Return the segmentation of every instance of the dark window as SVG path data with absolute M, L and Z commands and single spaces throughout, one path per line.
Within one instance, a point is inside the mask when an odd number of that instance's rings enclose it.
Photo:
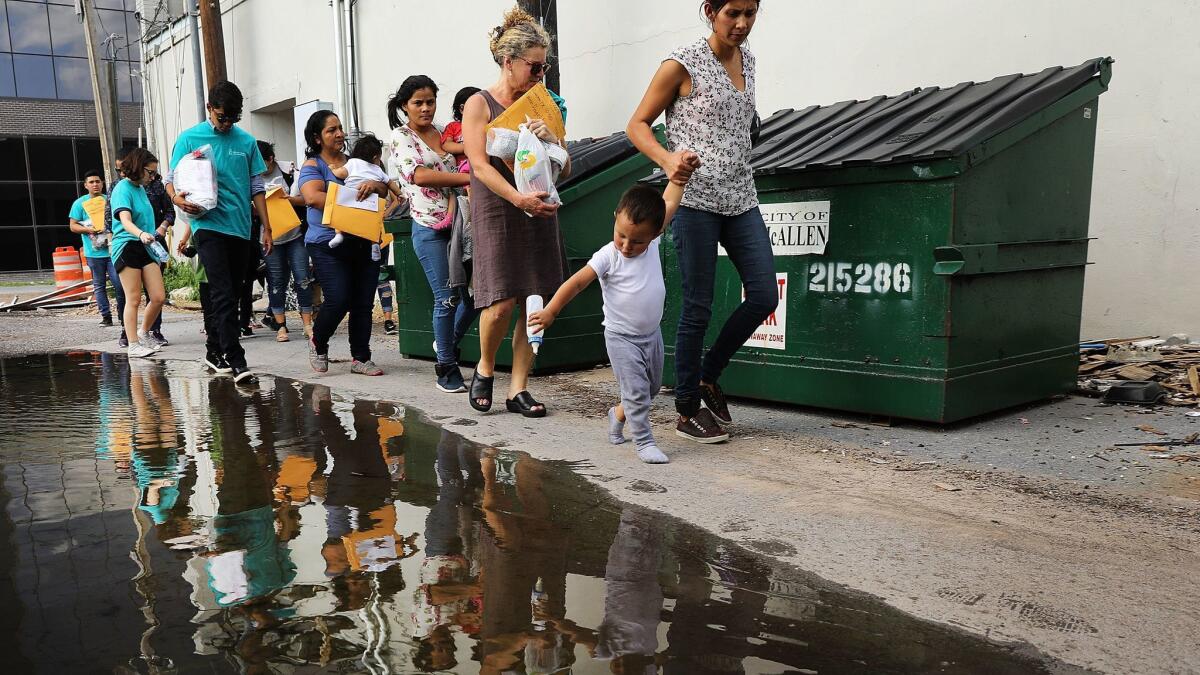
M 69 138 L 41 138 L 31 137 L 27 139 L 31 176 L 32 181 L 76 181 L 72 143 Z
M 115 63 L 118 98 L 119 102 L 124 103 L 134 102 L 131 83 L 129 62 L 119 61 Z
M 8 20 L 12 51 L 36 54 L 52 54 L 46 4 L 10 1 L 8 3 Z
M 95 170 L 100 171 L 103 175 L 104 167 L 100 145 L 98 139 L 81 139 L 76 139 L 76 145 L 77 165 L 79 169 L 81 181 L 83 174 L 90 170 Z
M 140 44 L 139 42 L 141 30 L 139 23 L 135 17 L 133 12 L 126 12 L 127 38 L 127 43 L 129 47 L 126 57 L 130 60 L 136 62 L 140 60 Z
M 20 54 L 13 54 L 14 68 L 16 76 L 16 87 L 18 96 L 28 98 L 56 98 L 53 61 L 52 57 L 46 56 L 32 56 Z
M 0 1 L 0 51 L 6 52 L 11 51 L 11 47 L 9 39 L 8 30 L 7 12 L 4 1 Z
M 37 231 L 37 240 L 38 258 L 42 269 L 53 270 L 53 252 L 56 247 L 64 247 L 69 246 L 78 250 L 81 246 L 80 235 L 71 233 L 68 227 L 54 227 L 50 228 L 40 227 Z
M 82 188 L 77 188 L 74 183 L 33 183 L 33 191 L 35 224 L 43 226 L 64 226 L 68 224 L 69 211 L 74 201 L 82 192 Z
M 122 0 L 95 0 L 95 6 L 99 8 L 108 9 L 122 9 L 126 7 Z
M 2 137 L 0 141 L 0 181 L 18 180 L 23 181 L 27 179 L 24 143 L 23 139 L 19 137 Z
M 93 100 L 93 95 L 87 58 L 73 58 L 55 57 L 54 61 L 58 99 Z
M 0 228 L 0 271 L 30 271 L 37 268 L 37 254 L 33 228 Z
M 16 97 L 16 86 L 13 68 L 12 56 L 9 54 L 0 53 L 0 97 Z
M 27 226 L 33 224 L 28 183 L 0 183 L 0 223 L 0 227 Z
M 103 36 L 118 35 L 111 47 L 116 50 L 116 59 L 130 59 L 129 52 L 127 48 L 127 42 L 129 38 L 125 21 L 125 11 L 97 10 L 96 15 L 99 31 Z M 107 60 L 111 53 L 108 47 L 105 47 L 100 55 Z
M 73 7 L 65 6 L 50 6 L 48 10 L 53 49 L 56 56 L 65 56 L 86 57 L 86 46 L 82 22 L 78 20 Z

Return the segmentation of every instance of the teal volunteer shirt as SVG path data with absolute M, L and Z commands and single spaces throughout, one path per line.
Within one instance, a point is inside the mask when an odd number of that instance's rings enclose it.
M 110 244 L 110 252 L 114 265 L 118 262 L 126 244 L 143 245 L 138 238 L 127 231 L 121 222 L 119 214 L 123 211 L 129 211 L 134 224 L 142 231 L 153 234 L 155 230 L 155 213 L 143 187 L 136 185 L 127 179 L 122 179 L 114 188 L 110 197 L 113 219 L 113 237 Z
M 218 184 L 218 206 L 200 216 L 189 217 L 193 231 L 208 230 L 249 240 L 251 231 L 251 178 L 266 171 L 266 165 L 259 151 L 254 137 L 235 125 L 226 133 L 217 133 L 207 120 L 182 132 L 175 143 L 170 166 L 175 167 L 185 155 L 207 145 L 213 147 L 212 160 Z
M 74 202 L 69 212 L 69 218 L 73 219 L 80 222 L 88 221 L 90 217 L 84 209 L 83 204 L 94 198 L 89 195 L 83 195 Z M 95 249 L 91 243 L 91 239 L 86 233 L 81 235 L 83 252 L 86 258 L 109 258 L 110 254 L 108 249 Z M 99 196 L 103 199 L 103 194 Z

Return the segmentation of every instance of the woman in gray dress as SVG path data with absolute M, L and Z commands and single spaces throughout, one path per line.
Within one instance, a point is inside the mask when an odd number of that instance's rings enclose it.
M 486 154 L 486 125 L 542 80 L 549 67 L 547 63 L 551 41 L 548 33 L 527 12 L 514 8 L 505 15 L 503 23 L 493 31 L 490 48 L 501 73 L 496 83 L 469 99 L 464 109 L 463 130 L 466 153 L 472 167 L 471 190 L 471 216 L 474 245 L 474 305 L 483 309 L 480 319 L 480 356 L 470 387 L 470 405 L 483 413 L 492 407 L 495 356 L 513 318 L 517 314 L 512 340 L 513 352 L 512 376 L 505 408 L 528 417 L 545 417 L 546 406 L 536 401 L 526 389 L 534 355 L 527 339 L 524 300 L 528 295 L 552 296 L 566 277 L 567 267 L 564 246 L 557 219 L 557 205 L 544 203 L 545 193 L 524 193 L 517 190 L 512 172 L 502 161 Z M 545 142 L 561 143 L 542 120 L 531 120 L 528 128 Z M 564 178 L 570 171 L 569 162 L 560 175 Z

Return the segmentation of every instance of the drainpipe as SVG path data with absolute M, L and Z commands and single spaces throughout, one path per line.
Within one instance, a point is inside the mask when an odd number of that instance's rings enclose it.
M 354 7 L 356 0 L 343 0 L 345 15 L 346 47 L 347 93 L 347 115 L 350 127 L 349 131 L 351 136 L 357 138 L 360 131 L 359 104 L 357 69 L 357 58 L 355 40 Z
M 199 12 L 197 0 L 189 0 L 187 10 L 188 21 L 190 33 L 192 68 L 194 72 L 193 82 L 197 118 L 197 123 L 203 122 L 206 117 L 206 96 L 203 79 L 204 73 L 201 52 L 201 38 L 197 19 Z
M 334 19 L 334 40 L 335 44 L 334 53 L 335 58 L 336 94 L 335 98 L 336 106 L 335 112 L 341 117 L 347 114 L 347 104 L 345 74 L 345 45 L 343 11 L 343 0 L 331 0 Z

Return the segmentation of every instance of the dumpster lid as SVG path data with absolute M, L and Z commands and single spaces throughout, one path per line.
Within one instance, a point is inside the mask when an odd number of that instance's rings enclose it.
M 571 159 L 571 175 L 557 186 L 560 191 L 581 182 L 628 158 L 638 154 L 637 149 L 628 138 L 625 132 L 619 132 L 606 137 L 582 139 L 568 142 L 567 149 Z
M 762 123 L 759 139 L 753 148 L 751 162 L 757 174 L 776 174 L 855 166 L 878 166 L 957 157 L 1041 111 L 1096 79 L 1106 89 L 1110 71 L 1111 58 L 1097 58 L 1073 68 L 1052 67 L 1032 75 L 1012 74 L 981 83 L 966 82 L 950 88 L 930 87 L 916 89 L 896 96 L 879 96 L 863 101 L 848 101 L 826 106 L 813 106 L 799 111 L 788 109 L 777 112 Z

